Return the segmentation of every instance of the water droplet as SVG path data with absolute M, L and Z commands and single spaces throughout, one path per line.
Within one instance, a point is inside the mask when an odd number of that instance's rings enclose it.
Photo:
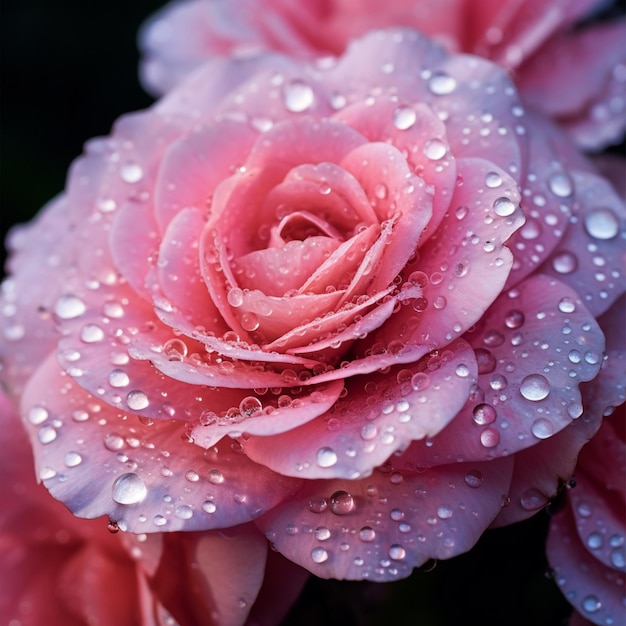
M 577 257 L 572 252 L 564 251 L 555 255 L 552 261 L 552 266 L 556 272 L 563 275 L 572 273 L 577 269 L 578 265 Z
M 160 515 L 155 515 L 153 519 L 153 523 L 157 526 L 162 527 L 160 526 L 164 526 L 167 524 L 167 520 L 164 516 Z
M 202 510 L 206 512 L 207 513 L 213 513 L 215 512 L 217 508 L 214 502 L 210 501 L 206 501 L 201 506 Z
M 329 556 L 327 551 L 321 547 L 317 547 L 312 550 L 311 555 L 312 561 L 318 564 L 323 563 L 328 560 Z
M 494 203 L 493 207 L 495 212 L 498 216 L 505 217 L 512 215 L 515 211 L 517 207 L 510 199 L 505 197 L 502 197 L 497 199 Z
M 315 538 L 320 541 L 324 541 L 328 540 L 331 536 L 331 533 L 329 529 L 325 527 L 321 526 L 315 530 Z
M 373 542 L 376 538 L 376 533 L 374 529 L 369 526 L 365 526 L 360 529 L 359 534 L 359 539 L 364 542 Z
M 120 369 L 115 369 L 110 372 L 108 379 L 109 383 L 112 387 L 118 388 L 127 386 L 131 382 L 127 374 L 124 370 Z
M 38 438 L 40 442 L 45 445 L 50 443 L 54 441 L 57 437 L 57 432 L 55 428 L 51 426 L 42 426 L 38 432 Z
M 531 426 L 531 431 L 534 436 L 539 439 L 546 439 L 554 434 L 554 427 L 552 423 L 545 418 L 538 418 Z
M 592 532 L 587 538 L 587 545 L 590 549 L 597 550 L 603 546 L 603 539 L 602 535 L 598 532 Z
M 481 486 L 483 482 L 483 476 L 481 472 L 477 470 L 471 470 L 466 473 L 464 478 L 465 482 L 469 487 L 473 488 L 477 488 Z
M 311 499 L 308 503 L 308 509 L 312 512 L 317 514 L 322 513 L 326 510 L 328 506 L 328 502 L 326 498 L 319 498 L 317 499 Z
M 616 237 L 619 231 L 619 222 L 613 211 L 607 208 L 597 208 L 586 215 L 584 219 L 584 225 L 587 232 L 592 238 L 603 240 L 608 240 Z
M 597 596 L 593 595 L 588 595 L 583 599 L 582 604 L 582 608 L 588 613 L 594 613 L 598 611 L 602 606 L 601 602 Z
M 452 509 L 447 506 L 443 505 L 437 508 L 437 516 L 441 519 L 448 519 L 452 517 L 453 513 Z
M 521 494 L 520 503 L 523 509 L 530 511 L 534 511 L 542 508 L 548 503 L 548 499 L 539 489 L 533 488 L 529 488 Z
M 248 396 L 242 400 L 239 406 L 239 410 L 242 416 L 249 417 L 253 417 L 261 412 L 263 408 L 261 401 L 255 396 Z
M 368 441 L 373 439 L 378 435 L 378 430 L 375 424 L 371 423 L 366 423 L 362 428 L 360 434 L 362 439 Z
M 227 297 L 228 302 L 231 306 L 236 308 L 241 306 L 244 302 L 244 295 L 242 290 L 238 288 L 234 288 L 229 290 Z
M 337 455 L 333 449 L 328 447 L 323 447 L 318 449 L 316 457 L 317 463 L 320 467 L 325 468 L 332 467 L 337 463 L 338 459 Z
M 147 488 L 143 480 L 136 473 L 126 473 L 119 476 L 114 482 L 112 488 L 112 497 L 115 502 L 126 505 L 138 503 L 144 500 L 147 495 Z
M 485 178 L 485 185 L 489 188 L 496 188 L 500 187 L 503 183 L 502 177 L 498 173 L 494 172 L 489 172 Z
M 131 410 L 140 410 L 144 409 L 149 405 L 149 401 L 145 393 L 140 390 L 134 390 L 129 392 L 126 398 L 127 404 Z
M 34 406 L 28 411 L 27 418 L 30 423 L 34 425 L 40 425 L 48 419 L 49 415 L 48 410 L 41 406 Z
M 140 165 L 133 163 L 130 163 L 123 165 L 120 171 L 120 175 L 123 180 L 128 183 L 133 184 L 138 182 L 142 179 L 143 175 L 143 171 Z
M 407 106 L 398 107 L 394 112 L 393 117 L 394 127 L 400 130 L 405 130 L 411 128 L 414 124 L 416 120 L 416 111 L 412 108 Z
M 181 519 L 185 520 L 190 519 L 193 515 L 193 510 L 191 506 L 187 505 L 181 505 L 176 508 L 174 512 L 175 516 Z
M 496 419 L 497 413 L 494 407 L 485 403 L 476 405 L 473 411 L 473 419 L 476 424 L 481 425 L 488 425 L 493 423 Z
M 572 195 L 573 191 L 573 184 L 571 179 L 566 173 L 555 173 L 550 176 L 548 180 L 548 185 L 552 193 L 556 196 L 562 198 L 566 198 Z
M 437 139 L 433 139 L 425 143 L 423 151 L 425 156 L 429 159 L 434 161 L 442 159 L 445 155 L 447 151 L 447 147 L 441 140 Z
M 456 374 L 456 375 L 462 378 L 465 378 L 469 376 L 470 372 L 469 368 L 467 365 L 463 364 L 458 364 L 455 370 Z
M 491 448 L 496 446 L 500 440 L 500 435 L 495 428 L 489 427 L 481 431 L 480 437 L 480 441 L 483 446 L 487 448 Z
M 442 71 L 438 71 L 433 73 L 428 82 L 429 91 L 435 95 L 447 95 L 451 93 L 456 89 L 457 83 L 453 77 Z
M 225 479 L 221 471 L 217 469 L 211 469 L 208 474 L 208 480 L 213 484 L 222 484 Z
M 331 512 L 337 515 L 345 515 L 351 513 L 355 507 L 355 503 L 352 495 L 346 491 L 340 490 L 333 493 L 330 498 L 330 506 Z
M 99 326 L 95 324 L 87 324 L 81 329 L 80 338 L 84 343 L 95 343 L 99 342 L 103 340 L 105 336 L 103 329 Z
M 419 372 L 412 376 L 411 380 L 411 384 L 412 388 L 416 391 L 422 391 L 428 388 L 430 384 L 430 379 L 428 375 L 422 372 Z
M 180 339 L 177 338 L 173 338 L 166 341 L 163 345 L 163 353 L 167 356 L 169 361 L 183 361 L 188 353 L 188 348 L 186 343 Z
M 61 319 L 67 320 L 76 318 L 85 313 L 86 309 L 85 303 L 78 297 L 71 295 L 64 295 L 59 298 L 55 304 L 54 311 L 57 316 Z
M 505 324 L 508 328 L 512 329 L 516 329 L 520 327 L 524 324 L 525 318 L 524 314 L 521 311 L 515 310 L 507 313 L 505 317 Z
M 406 551 L 400 544 L 394 544 L 390 546 L 388 554 L 391 559 L 396 560 L 403 560 L 406 556 Z
M 254 313 L 250 312 L 245 312 L 241 317 L 240 321 L 242 328 L 248 332 L 254 332 L 259 328 L 260 324 L 258 317 Z
M 81 464 L 83 459 L 79 453 L 72 451 L 65 454 L 64 460 L 66 467 L 75 467 Z
M 496 363 L 496 359 L 494 355 L 489 351 L 482 348 L 477 348 L 475 352 L 478 368 L 478 374 L 484 374 L 491 373 L 495 369 Z
M 559 302 L 558 307 L 561 312 L 566 313 L 573 313 L 576 308 L 575 302 L 572 298 L 564 297 Z
M 311 86 L 299 79 L 294 79 L 287 82 L 283 88 L 283 101 L 287 110 L 296 113 L 305 111 L 311 107 L 315 98 L 315 94 Z
M 526 399 L 532 401 L 539 401 L 544 399 L 550 394 L 550 383 L 543 375 L 537 374 L 532 374 L 525 377 L 522 381 L 520 387 L 520 394 Z

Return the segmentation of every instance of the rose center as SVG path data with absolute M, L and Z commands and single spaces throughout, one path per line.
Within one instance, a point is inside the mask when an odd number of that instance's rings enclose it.
M 272 227 L 270 241 L 270 246 L 280 248 L 284 246 L 288 242 L 296 240 L 303 241 L 311 237 L 324 236 L 339 240 L 343 239 L 340 232 L 331 224 L 322 218 L 307 211 L 299 211 L 290 214 L 284 217 L 277 226 Z

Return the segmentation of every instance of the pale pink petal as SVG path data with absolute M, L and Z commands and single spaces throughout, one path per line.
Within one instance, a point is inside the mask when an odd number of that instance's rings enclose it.
M 523 217 L 517 205 L 519 197 L 513 180 L 491 163 L 477 159 L 460 159 L 457 164 L 462 184 L 456 187 L 451 203 L 453 210 L 447 213 L 435 234 L 419 248 L 415 260 L 407 264 L 402 273 L 405 280 L 415 280 L 423 289 L 422 297 L 405 307 L 377 332 L 370 334 L 364 345 L 379 343 L 386 346 L 392 341 L 400 341 L 408 345 L 444 346 L 477 322 L 502 289 L 513 261 L 504 243 L 522 223 Z M 496 180 L 499 184 L 494 186 L 492 180 Z
M 569 507 L 552 518 L 547 543 L 547 556 L 553 572 L 554 579 L 561 590 L 578 612 L 595 624 L 618 623 L 622 616 L 626 600 L 624 596 L 623 573 L 606 566 L 592 557 L 580 541 L 571 509 Z
M 577 291 L 587 308 L 595 315 L 603 314 L 624 291 L 624 269 L 626 265 L 626 247 L 623 242 L 626 235 L 626 208 L 623 200 L 619 198 L 609 182 L 590 172 L 574 172 L 572 176 L 576 190 L 578 202 L 575 221 L 570 223 L 560 243 L 540 270 L 544 273 L 554 276 Z
M 278 475 L 252 462 L 235 447 L 225 442 L 207 452 L 190 442 L 179 421 L 144 421 L 106 406 L 77 386 L 48 359 L 31 379 L 22 399 L 22 411 L 35 453 L 37 473 L 54 497 L 64 502 L 76 516 L 91 518 L 106 515 L 122 529 L 138 533 L 223 528 L 250 521 L 294 491 L 299 482 Z
M 459 460 L 485 460 L 512 454 L 547 439 L 579 418 L 583 412 L 579 384 L 594 378 L 600 369 L 604 347 L 604 337 L 596 322 L 575 293 L 565 285 L 545 276 L 537 275 L 521 284 L 517 289 L 501 295 L 487 312 L 476 329 L 465 337 L 475 348 L 479 369 L 479 383 L 470 400 L 451 424 L 438 436 L 415 452 L 417 464 L 427 466 Z
M 456 169 L 454 157 L 449 150 L 445 125 L 433 113 L 430 108 L 420 103 L 409 106 L 400 104 L 392 99 L 379 97 L 372 103 L 358 102 L 339 111 L 333 118 L 343 121 L 359 131 L 371 142 L 388 141 L 402 153 L 413 171 L 429 185 L 433 186 L 432 213 L 428 211 L 428 200 L 421 192 L 423 205 L 420 209 L 420 216 L 427 219 L 423 240 L 434 233 L 449 205 L 456 177 Z M 378 180 L 379 176 L 375 176 L 370 195 L 375 202 L 386 199 L 393 188 Z
M 476 378 L 476 364 L 473 352 L 464 341 L 458 340 L 439 355 L 432 355 L 414 363 L 396 367 L 385 373 L 351 378 L 346 383 L 346 394 L 333 405 L 324 415 L 284 434 L 271 437 L 250 437 L 243 440 L 244 451 L 251 459 L 285 475 L 307 478 L 346 478 L 353 479 L 368 475 L 395 452 L 403 449 L 413 440 L 431 437 L 440 432 L 462 407 Z
M 420 473 L 409 471 L 377 470 L 369 478 L 348 482 L 339 480 L 307 481 L 298 493 L 256 521 L 278 551 L 319 577 L 355 580 L 392 581 L 408 576 L 412 569 L 432 558 L 449 558 L 470 549 L 499 510 L 510 479 L 511 459 L 501 459 L 496 462 L 477 464 L 458 464 L 427 470 Z
M 200 424 L 193 429 L 190 434 L 196 444 L 204 448 L 212 447 L 226 435 L 233 437 L 242 437 L 246 439 L 248 435 L 272 436 L 272 442 L 275 436 L 303 425 L 325 413 L 334 405 L 344 388 L 343 380 L 339 380 L 307 387 L 305 393 L 281 394 L 266 391 L 259 398 L 259 394 L 244 397 L 238 407 L 234 407 L 224 416 L 211 411 L 210 419 L 207 412 L 200 419 Z

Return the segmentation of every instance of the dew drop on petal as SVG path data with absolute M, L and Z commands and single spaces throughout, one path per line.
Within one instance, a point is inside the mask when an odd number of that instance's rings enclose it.
M 319 541 L 324 541 L 328 540 L 331 536 L 331 534 L 330 530 L 326 527 L 320 526 L 315 531 L 315 538 Z
M 136 473 L 126 473 L 119 476 L 114 482 L 112 488 L 112 497 L 115 502 L 126 505 L 138 503 L 144 500 L 147 494 L 147 488 L 143 480 Z
M 231 306 L 236 308 L 241 306 L 244 301 L 244 295 L 242 290 L 238 288 L 234 288 L 229 290 L 227 297 L 228 302 Z
M 543 508 L 548 502 L 548 498 L 538 489 L 534 488 L 530 488 L 522 493 L 520 500 L 521 507 L 529 511 L 533 511 Z
M 557 273 L 564 275 L 574 272 L 578 266 L 578 261 L 576 256 L 572 253 L 567 251 L 563 251 L 554 256 L 552 260 L 552 266 Z
M 337 463 L 338 459 L 336 452 L 331 448 L 327 447 L 323 447 L 317 450 L 316 459 L 317 463 L 320 467 L 325 468 L 332 467 Z
M 87 324 L 81 329 L 80 338 L 84 343 L 95 343 L 99 342 L 103 340 L 105 336 L 103 329 L 99 326 L 95 324 Z
M 337 515 L 345 515 L 352 512 L 355 507 L 354 497 L 348 492 L 341 490 L 332 494 L 330 498 L 330 506 L 331 512 Z
M 54 313 L 61 319 L 67 320 L 76 318 L 85 313 L 86 309 L 85 303 L 79 298 L 73 295 L 63 295 L 56 301 L 54 308 Z
M 180 505 L 175 509 L 174 514 L 177 518 L 185 520 L 190 519 L 193 515 L 193 509 L 188 505 Z
M 594 595 L 588 595 L 583 599 L 582 603 L 582 607 L 586 613 L 594 613 L 598 611 L 602 606 L 602 605 L 598 597 Z
M 49 415 L 48 410 L 41 406 L 34 406 L 28 411 L 27 416 L 28 421 L 33 425 L 40 425 L 48 419 Z
M 520 387 L 520 394 L 526 399 L 532 401 L 539 401 L 544 399 L 550 394 L 550 383 L 543 375 L 537 374 L 532 374 L 525 377 L 522 381 Z
M 108 379 L 110 385 L 115 388 L 125 387 L 130 383 L 130 379 L 125 371 L 121 369 L 115 369 L 110 372 Z
M 221 471 L 217 469 L 211 469 L 208 474 L 208 480 L 213 484 L 222 484 L 225 480 L 223 475 Z
M 554 427 L 552 423 L 545 418 L 540 418 L 535 420 L 531 426 L 531 431 L 534 436 L 539 439 L 546 439 L 554 434 Z
M 559 302 L 558 307 L 560 312 L 567 313 L 573 313 L 576 308 L 575 302 L 572 298 L 564 297 Z
M 438 139 L 433 139 L 425 143 L 423 151 L 425 156 L 429 159 L 435 161 L 442 159 L 445 155 L 447 151 L 446 145 L 442 141 Z
M 75 467 L 81 464 L 83 459 L 79 453 L 72 451 L 65 454 L 64 460 L 66 467 Z
M 585 215 L 584 222 L 585 229 L 590 236 L 596 239 L 604 240 L 608 240 L 616 237 L 619 231 L 619 222 L 613 211 L 607 208 L 598 208 Z
M 359 534 L 359 539 L 364 542 L 373 542 L 376 538 L 376 532 L 371 526 L 365 526 L 360 529 Z
M 552 193 L 556 196 L 562 198 L 566 198 L 572 195 L 573 191 L 573 184 L 571 179 L 566 173 L 555 173 L 548 178 L 548 185 Z
M 489 404 L 483 403 L 477 405 L 473 410 L 473 419 L 476 424 L 481 425 L 488 425 L 493 423 L 496 419 L 497 413 L 494 407 Z
M 311 499 L 308 503 L 308 509 L 312 512 L 317 514 L 322 513 L 327 510 L 328 506 L 328 500 L 325 498 L 318 498 L 316 499 Z
M 473 488 L 477 488 L 481 486 L 483 482 L 483 477 L 482 473 L 478 470 L 471 470 L 466 473 L 464 478 L 465 482 L 469 487 Z
M 142 168 L 138 164 L 132 163 L 128 163 L 123 166 L 120 171 L 120 175 L 123 181 L 132 184 L 139 182 L 143 176 L 143 172 Z
M 329 556 L 327 552 L 323 547 L 317 547 L 312 550 L 311 554 L 311 558 L 313 562 L 319 564 L 323 563 L 328 560 Z
M 481 431 L 480 437 L 480 441 L 483 446 L 487 448 L 491 448 L 497 446 L 500 440 L 500 436 L 498 432 L 495 428 L 489 427 Z
M 500 187 L 503 183 L 502 177 L 498 173 L 494 172 L 489 172 L 485 178 L 485 185 L 489 188 L 496 188 Z
M 305 82 L 299 79 L 293 79 L 284 84 L 283 91 L 283 101 L 287 110 L 296 113 L 305 111 L 311 107 L 314 101 L 315 95 L 312 87 Z
M 412 127 L 416 120 L 416 111 L 411 107 L 403 106 L 398 108 L 394 111 L 393 120 L 394 127 L 400 130 L 406 130 Z
M 390 546 L 388 554 L 391 559 L 396 560 L 400 560 L 404 559 L 406 555 L 406 551 L 400 544 L 394 544 Z
M 496 214 L 502 217 L 507 217 L 513 214 L 516 210 L 516 206 L 510 199 L 505 197 L 502 197 L 495 200 L 493 207 Z
M 56 440 L 58 434 L 55 428 L 51 426 L 42 426 L 38 432 L 38 439 L 43 445 L 48 444 Z
M 131 410 L 141 410 L 145 408 L 149 405 L 149 401 L 145 393 L 140 390 L 134 390 L 129 392 L 126 398 L 127 404 Z
M 455 79 L 444 71 L 438 71 L 433 73 L 428 82 L 429 91 L 435 95 L 447 95 L 451 93 L 456 89 L 457 83 Z

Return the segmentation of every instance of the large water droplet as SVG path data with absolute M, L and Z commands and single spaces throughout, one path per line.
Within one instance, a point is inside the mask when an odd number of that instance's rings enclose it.
M 338 459 L 336 452 L 331 448 L 327 447 L 323 447 L 318 449 L 316 457 L 317 464 L 321 467 L 324 468 L 332 467 L 337 463 Z
M 364 542 L 373 542 L 376 538 L 376 533 L 374 529 L 369 526 L 365 526 L 359 530 L 359 539 Z
M 283 101 L 288 111 L 295 112 L 301 112 L 305 111 L 311 107 L 314 101 L 315 95 L 311 86 L 300 79 L 294 79 L 287 82 L 283 88 Z
M 400 544 L 394 544 L 390 546 L 388 554 L 391 559 L 398 560 L 403 560 L 406 556 L 406 550 Z
M 433 139 L 425 143 L 423 151 L 425 156 L 429 159 L 434 161 L 442 159 L 446 155 L 447 149 L 446 145 L 442 141 L 438 139 Z
M 340 490 L 332 494 L 330 498 L 330 507 L 333 514 L 340 515 L 345 515 L 352 512 L 355 507 L 354 497 L 346 491 Z
M 329 556 L 327 552 L 323 547 L 317 547 L 312 550 L 311 555 L 312 561 L 318 564 L 323 563 L 328 560 Z
M 505 197 L 502 197 L 497 199 L 494 203 L 493 207 L 495 212 L 498 216 L 505 217 L 512 215 L 515 211 L 517 207 L 510 199 Z
M 49 415 L 48 410 L 41 406 L 34 406 L 28 411 L 27 418 L 30 423 L 34 425 L 40 425 L 48 419 Z
M 550 383 L 543 375 L 537 374 L 532 374 L 525 377 L 522 381 L 520 387 L 520 394 L 526 399 L 532 401 L 539 401 L 544 399 L 550 394 Z
M 571 179 L 566 173 L 555 173 L 550 176 L 548 180 L 548 185 L 552 193 L 558 197 L 563 198 L 571 196 L 573 192 L 573 184 Z
M 147 488 L 143 480 L 136 473 L 126 473 L 119 476 L 114 482 L 112 488 L 112 497 L 115 502 L 126 505 L 138 503 L 144 500 L 147 494 Z
M 54 312 L 60 319 L 64 319 L 66 320 L 75 318 L 85 313 L 86 309 L 85 303 L 79 298 L 73 295 L 62 295 L 57 301 L 54 308 Z
M 554 434 L 554 427 L 552 423 L 545 418 L 538 418 L 531 426 L 531 431 L 534 436 L 539 439 L 546 439 Z
M 433 73 L 428 82 L 429 91 L 435 95 L 447 95 L 451 93 L 456 89 L 457 83 L 453 77 L 442 71 L 438 71 Z
M 481 486 L 483 482 L 483 477 L 482 473 L 478 470 L 471 470 L 466 473 L 464 478 L 465 482 L 469 487 L 473 488 L 477 488 Z
M 130 163 L 123 165 L 120 171 L 120 175 L 123 180 L 128 183 L 133 184 L 138 182 L 142 179 L 143 175 L 143 171 L 140 165 L 133 163 Z
M 534 511 L 542 508 L 548 503 L 548 499 L 539 489 L 533 488 L 529 488 L 521 494 L 520 503 L 523 509 L 530 511 Z
M 81 464 L 83 459 L 81 455 L 77 452 L 73 451 L 66 452 L 64 459 L 65 465 L 68 467 L 75 467 Z
M 126 398 L 127 404 L 131 410 L 141 410 L 145 408 L 149 405 L 149 401 L 146 395 L 143 391 L 139 390 L 134 390 L 129 392 Z
M 597 596 L 593 595 L 588 595 L 583 599 L 582 604 L 583 609 L 588 613 L 594 613 L 598 611 L 602 606 L 601 602 Z
M 584 219 L 584 225 L 588 234 L 595 239 L 606 240 L 614 238 L 619 233 L 619 222 L 613 211 L 608 208 L 598 208 L 587 214 Z
M 393 121 L 394 127 L 400 130 L 405 130 L 411 128 L 414 124 L 416 120 L 416 112 L 412 107 L 402 106 L 396 109 L 393 114 Z
M 116 368 L 110 372 L 108 379 L 110 385 L 115 388 L 125 387 L 131 382 L 127 374 L 124 370 Z

